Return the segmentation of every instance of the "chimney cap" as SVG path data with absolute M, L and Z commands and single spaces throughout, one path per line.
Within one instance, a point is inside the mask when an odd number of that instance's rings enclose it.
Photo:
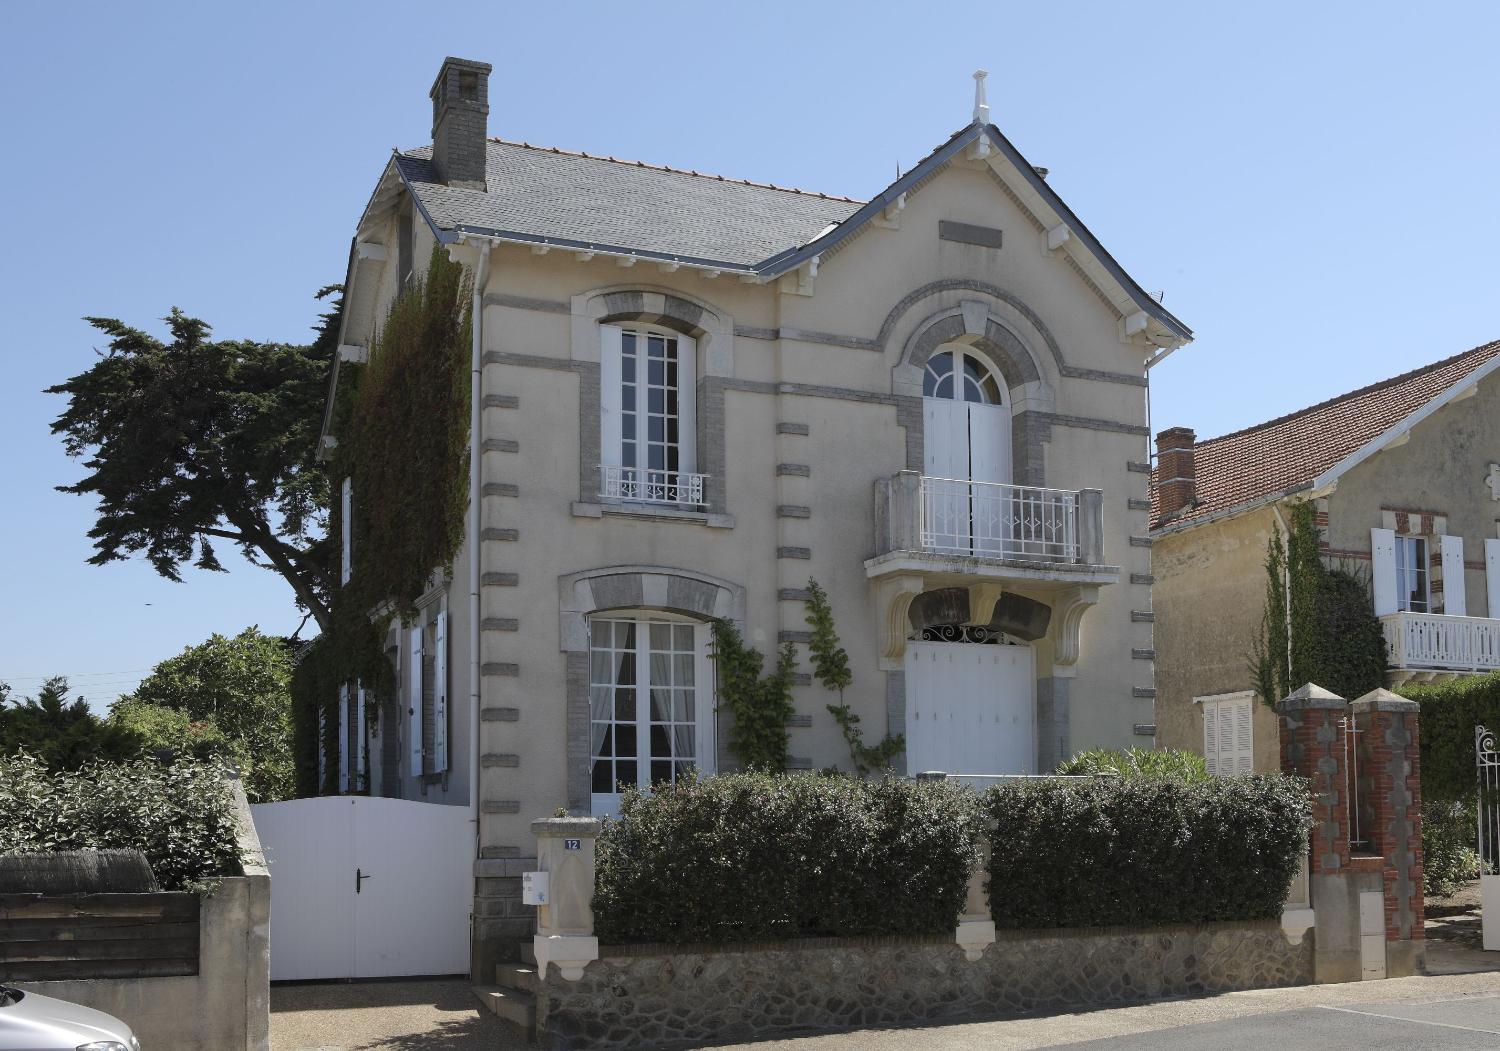
M 1189 446 L 1195 444 L 1196 434 L 1194 429 L 1186 426 L 1177 426 L 1157 432 L 1156 441 L 1159 447 L 1166 442 Z
M 438 95 L 444 79 L 450 69 L 456 69 L 460 71 L 470 71 L 488 76 L 493 71 L 493 65 L 484 62 L 450 56 L 446 56 L 429 92 L 429 97 L 435 99 Z

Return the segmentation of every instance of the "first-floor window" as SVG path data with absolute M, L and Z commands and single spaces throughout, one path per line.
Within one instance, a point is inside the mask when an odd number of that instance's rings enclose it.
M 631 787 L 646 790 L 655 784 L 674 783 L 692 770 L 712 770 L 712 688 L 707 666 L 707 625 L 652 615 L 608 614 L 591 619 L 591 780 L 595 814 L 615 811 L 620 790 Z
M 1202 708 L 1204 731 L 1204 753 L 1208 774 L 1215 776 L 1228 776 L 1251 773 L 1253 769 L 1253 733 L 1254 695 L 1247 692 L 1196 699 Z
M 679 333 L 632 326 L 602 325 L 601 332 L 601 458 L 603 496 L 630 501 L 689 504 L 702 503 L 701 476 L 696 475 L 695 437 L 696 425 L 696 341 Z
M 1395 539 L 1396 571 L 1396 596 L 1400 611 L 1425 613 L 1431 611 L 1429 579 L 1429 566 L 1428 543 L 1426 537 L 1397 535 Z

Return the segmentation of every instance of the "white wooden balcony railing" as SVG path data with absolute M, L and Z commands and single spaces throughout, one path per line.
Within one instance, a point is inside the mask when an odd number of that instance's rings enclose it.
M 696 473 L 621 466 L 600 465 L 602 484 L 601 497 L 608 500 L 689 507 L 697 507 L 704 504 L 704 488 L 707 475 Z
M 1484 618 L 1405 612 L 1380 617 L 1392 668 L 1425 671 L 1487 671 L 1500 669 L 1500 620 Z
M 1070 563 L 1079 561 L 1079 491 L 1020 486 L 923 475 L 920 481 L 920 533 L 922 549 L 944 553 Z

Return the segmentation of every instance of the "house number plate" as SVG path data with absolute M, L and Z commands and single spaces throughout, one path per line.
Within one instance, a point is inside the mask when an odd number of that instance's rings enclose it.
M 581 840 L 577 839 L 564 839 L 563 844 L 564 850 L 571 851 L 581 850 Z

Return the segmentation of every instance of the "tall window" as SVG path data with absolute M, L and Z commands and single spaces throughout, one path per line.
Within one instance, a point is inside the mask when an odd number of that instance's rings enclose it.
M 703 503 L 702 476 L 696 474 L 696 349 L 694 340 L 677 333 L 646 328 L 601 325 L 601 462 L 604 497 L 633 501 L 697 505 Z
M 1418 536 L 1396 536 L 1395 541 L 1396 569 L 1396 594 L 1398 609 L 1402 611 L 1425 613 L 1431 610 L 1429 571 L 1429 555 L 1427 538 Z
M 654 784 L 673 783 L 692 769 L 712 769 L 711 676 L 706 665 L 706 625 L 665 619 L 658 615 L 613 614 L 591 619 L 591 748 L 594 813 L 615 811 L 621 786 L 648 789 Z

